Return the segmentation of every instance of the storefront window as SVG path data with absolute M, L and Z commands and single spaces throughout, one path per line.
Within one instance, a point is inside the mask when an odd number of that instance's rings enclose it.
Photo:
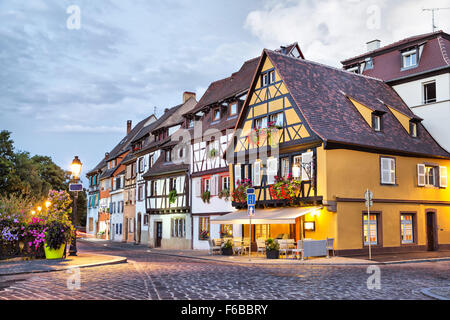
M 255 239 L 257 239 L 261 238 L 265 239 L 269 238 L 270 232 L 270 225 L 268 224 L 259 224 L 255 225 Z
M 220 226 L 220 232 L 221 238 L 226 237 L 232 237 L 233 235 L 233 225 L 231 224 L 223 224 L 221 225 Z
M 378 243 L 378 219 L 376 214 L 370 214 L 370 223 L 369 221 L 370 227 L 370 244 L 373 245 L 377 245 Z M 368 231 L 367 214 L 364 214 L 363 224 L 364 234 L 364 245 L 369 245 L 368 238 Z
M 210 218 L 208 217 L 200 217 L 199 220 L 199 240 L 205 240 L 209 239 L 210 235 Z

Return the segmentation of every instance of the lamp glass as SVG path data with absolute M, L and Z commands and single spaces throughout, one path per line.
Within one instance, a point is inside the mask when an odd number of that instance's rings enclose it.
M 78 178 L 81 172 L 82 163 L 81 162 L 78 158 L 78 156 L 76 156 L 72 162 L 71 166 L 72 174 L 75 178 Z

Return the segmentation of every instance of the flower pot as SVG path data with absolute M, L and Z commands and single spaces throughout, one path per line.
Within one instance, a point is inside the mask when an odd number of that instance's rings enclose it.
M 233 248 L 223 248 L 221 249 L 222 251 L 222 255 L 224 255 L 231 256 L 233 253 Z
M 45 244 L 44 250 L 46 259 L 62 259 L 65 249 L 65 244 L 61 245 L 58 249 L 52 249 Z
M 266 250 L 266 258 L 269 259 L 278 259 L 279 257 L 279 250 Z

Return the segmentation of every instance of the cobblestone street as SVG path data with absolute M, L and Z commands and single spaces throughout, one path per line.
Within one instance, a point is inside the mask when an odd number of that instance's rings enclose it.
M 369 290 L 367 286 L 367 266 L 278 266 L 244 265 L 204 261 L 147 252 L 146 247 L 120 244 L 104 246 L 100 244 L 79 242 L 79 250 L 128 257 L 128 263 L 79 269 L 80 275 L 80 288 L 76 289 L 71 281 L 77 272 L 65 271 L 0 277 L 0 299 L 138 299 L 281 299 L 285 300 L 308 299 L 433 299 L 420 292 L 425 288 L 450 286 L 450 261 L 379 266 L 381 273 L 381 288 Z

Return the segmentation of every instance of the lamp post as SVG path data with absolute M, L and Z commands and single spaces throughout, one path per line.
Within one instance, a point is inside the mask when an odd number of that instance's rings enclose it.
M 70 256 L 77 256 L 76 232 L 77 210 L 77 205 L 78 191 L 74 189 L 74 200 L 73 211 L 72 222 L 74 226 L 75 230 L 75 234 L 71 242 L 69 253 Z M 73 176 L 72 180 L 75 184 L 79 182 L 79 176 L 81 172 L 82 164 L 80 160 L 79 160 L 77 155 L 73 160 L 71 165 L 72 175 Z

